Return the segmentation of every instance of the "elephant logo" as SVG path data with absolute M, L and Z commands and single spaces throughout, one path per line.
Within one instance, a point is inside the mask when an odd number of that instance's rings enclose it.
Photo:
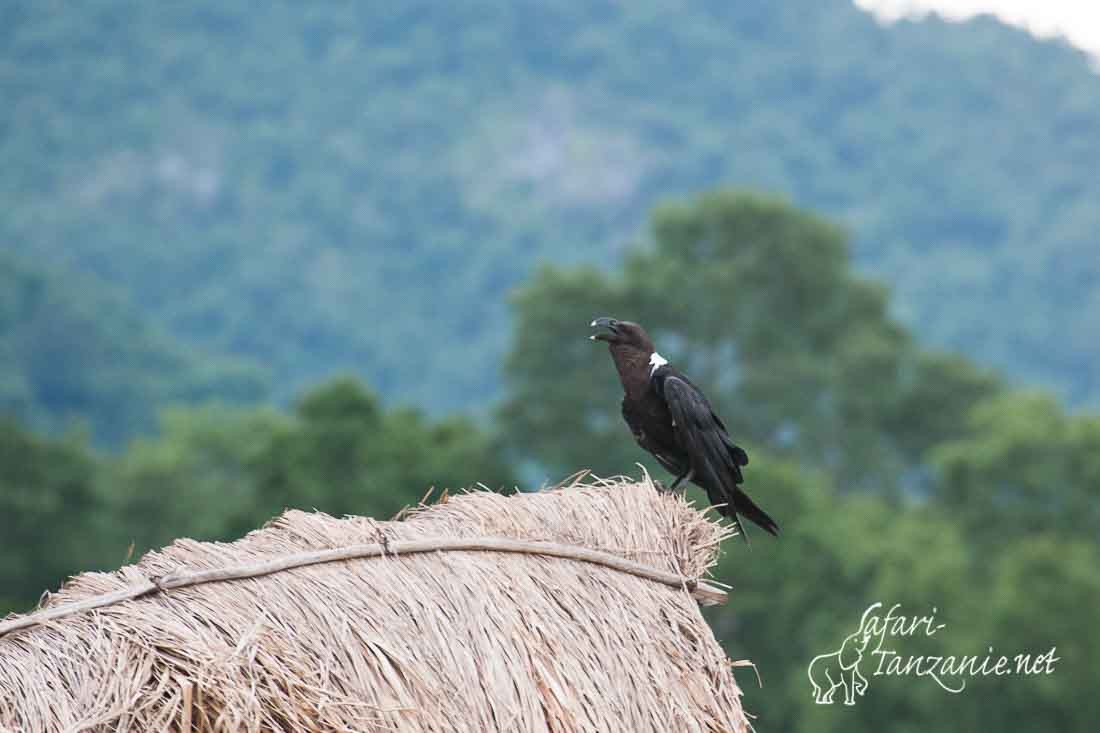
M 844 705 L 854 705 L 856 695 L 864 695 L 869 684 L 867 678 L 861 673 L 859 666 L 874 634 L 872 628 L 868 628 L 867 615 L 873 609 L 868 609 L 861 621 L 859 629 L 847 637 L 837 651 L 819 655 L 810 662 L 807 671 L 816 704 L 832 704 L 838 689 L 843 689 Z

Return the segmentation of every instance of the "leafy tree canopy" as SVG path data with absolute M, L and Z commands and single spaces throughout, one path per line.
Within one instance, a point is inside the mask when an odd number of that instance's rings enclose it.
M 494 489 L 515 487 L 510 468 L 501 460 L 492 437 L 470 419 L 455 417 L 435 420 L 412 408 L 381 409 L 375 396 L 354 379 L 340 378 L 318 386 L 303 395 L 290 415 L 270 409 L 217 406 L 171 409 L 163 415 L 158 437 L 132 441 L 119 456 L 95 456 L 84 444 L 67 439 L 36 437 L 11 422 L 0 422 L 0 512 L 4 552 L 0 553 L 0 610 L 28 606 L 42 590 L 55 588 L 65 575 L 99 567 L 114 568 L 141 553 L 184 536 L 202 540 L 234 540 L 289 507 L 339 514 L 352 513 L 387 518 L 406 506 L 415 505 L 432 487 L 456 489 L 480 483 Z
M 690 375 L 716 403 L 735 437 L 757 447 L 829 470 L 842 487 L 884 490 L 921 486 L 921 459 L 926 448 L 963 431 L 969 407 L 1001 388 L 996 378 L 955 358 L 920 351 L 906 331 L 888 314 L 886 293 L 880 286 L 851 274 L 844 234 L 827 222 L 773 197 L 722 191 L 664 207 L 653 216 L 653 244 L 627 253 L 621 272 L 608 274 L 589 268 L 546 268 L 516 295 L 515 341 L 505 369 L 509 393 L 500 413 L 505 435 L 518 454 L 538 460 L 558 473 L 589 464 L 603 471 L 620 471 L 638 461 L 649 462 L 627 437 L 619 417 L 619 386 L 605 349 L 588 342 L 586 325 L 594 316 L 611 315 L 645 324 L 663 354 Z
M 651 329 L 660 350 L 706 390 L 736 439 L 750 450 L 747 486 L 783 529 L 777 542 L 757 534 L 751 554 L 734 541 L 715 574 L 733 586 L 731 605 L 708 614 L 731 659 L 751 659 L 765 682 L 758 690 L 751 670 L 741 677 L 760 727 L 794 731 L 879 731 L 887 719 L 891 730 L 974 730 L 979 728 L 1089 730 L 1096 711 L 1088 691 L 1100 681 L 1089 655 L 1095 655 L 1093 606 L 1100 584 L 1097 541 L 1097 416 L 1069 414 L 1050 396 L 1015 391 L 961 358 L 923 350 L 889 313 L 883 288 L 852 274 L 842 231 L 776 198 L 722 191 L 667 205 L 653 216 L 652 241 L 626 252 L 621 270 L 608 274 L 589 267 L 546 268 L 516 294 L 515 342 L 505 370 L 508 395 L 498 419 L 514 455 L 539 462 L 552 476 L 586 465 L 608 474 L 632 470 L 635 459 L 666 475 L 635 447 L 618 414 L 621 391 L 604 346 L 587 341 L 587 324 L 595 314 L 637 319 Z M 946 629 L 934 635 L 888 641 L 899 654 L 932 656 L 1043 653 L 1056 646 L 1061 664 L 1051 677 L 968 678 L 966 693 L 951 696 L 929 679 L 872 677 L 878 658 L 865 662 L 872 689 L 852 709 L 814 705 L 806 675 L 810 659 L 835 650 L 874 601 L 899 605 L 906 616 L 935 613 Z
M 99 500 L 94 486 L 98 462 L 77 437 L 58 439 L 37 437 L 9 419 L 0 419 L 0 536 L 3 540 L 0 555 L 0 612 L 37 599 L 42 592 L 54 588 L 62 578 L 95 563 L 94 555 L 88 552 L 90 545 L 95 545 L 98 529 L 94 508 Z
M 1069 414 L 1049 395 L 1024 392 L 1005 394 L 981 405 L 970 414 L 965 434 L 936 448 L 932 457 L 941 478 L 935 485 L 935 500 L 958 516 L 972 534 L 994 548 L 1002 543 L 1005 534 L 1025 535 L 1041 530 L 1094 541 L 1100 534 L 1100 414 Z

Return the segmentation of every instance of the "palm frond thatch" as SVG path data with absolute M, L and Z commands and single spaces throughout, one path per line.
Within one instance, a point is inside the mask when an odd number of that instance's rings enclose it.
M 0 730 L 235 731 L 745 731 L 747 724 L 729 664 L 689 592 L 598 564 L 532 554 L 454 550 L 315 564 L 257 577 L 187 586 L 52 620 L 0 636 Z M 416 511 L 399 523 L 290 511 L 235 543 L 207 543 L 184 539 L 115 572 L 80 574 L 45 602 L 50 608 L 125 589 L 174 572 L 220 568 L 327 548 L 439 538 L 499 537 L 573 545 L 600 550 L 690 579 L 703 578 L 727 531 L 676 496 L 660 494 L 648 479 L 596 481 L 533 494 L 468 493 Z

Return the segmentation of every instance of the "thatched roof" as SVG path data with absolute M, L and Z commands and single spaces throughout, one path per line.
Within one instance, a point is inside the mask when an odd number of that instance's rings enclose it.
M 100 729 L 126 731 L 174 730 L 413 731 L 744 731 L 747 725 L 728 660 L 716 642 L 689 590 L 590 562 L 519 553 L 453 551 L 377 557 L 316 564 L 257 577 L 179 587 L 47 621 L 0 636 L 0 730 L 37 731 Z M 45 602 L 48 609 L 140 585 L 173 572 L 240 565 L 318 549 L 442 538 L 506 537 L 591 548 L 690 579 L 699 579 L 713 562 L 726 531 L 676 496 L 657 493 L 648 479 L 639 483 L 603 481 L 533 494 L 469 493 L 416 511 L 398 523 L 291 511 L 235 543 L 204 543 L 183 539 L 113 573 L 86 573 L 75 578 Z

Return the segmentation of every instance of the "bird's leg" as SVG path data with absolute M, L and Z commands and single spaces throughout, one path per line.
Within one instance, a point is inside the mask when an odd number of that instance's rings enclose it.
M 743 538 L 746 544 L 751 551 L 751 543 L 747 534 L 744 521 L 742 517 L 735 514 L 733 516 L 737 526 L 738 532 Z
M 694 469 L 689 469 L 687 472 L 677 477 L 673 484 L 669 487 L 668 492 L 675 492 L 677 489 L 683 481 L 690 481 L 693 477 L 694 473 Z

